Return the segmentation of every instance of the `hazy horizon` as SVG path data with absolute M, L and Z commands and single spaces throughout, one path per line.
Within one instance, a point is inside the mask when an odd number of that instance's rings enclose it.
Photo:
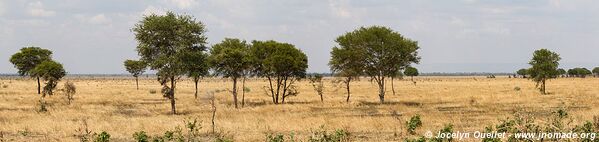
M 599 53 L 599 42 L 595 36 L 599 34 L 599 1 L 575 0 L 571 1 L 549 0 L 517 1 L 480 1 L 476 0 L 444 1 L 437 0 L 373 1 L 342 0 L 338 1 L 280 1 L 262 0 L 258 1 L 182 0 L 130 1 L 111 0 L 99 1 L 76 1 L 68 0 L 46 1 L 16 1 L 0 0 L 0 73 L 5 74 L 17 73 L 15 67 L 7 60 L 22 47 L 37 46 L 52 50 L 54 59 L 62 63 L 69 73 L 78 74 L 126 74 L 122 62 L 127 59 L 137 59 L 136 44 L 133 33 L 129 30 L 145 15 L 152 13 L 161 14 L 167 11 L 191 15 L 206 25 L 209 47 L 227 37 L 249 40 L 275 40 L 293 44 L 307 54 L 309 63 L 308 72 L 329 72 L 328 62 L 330 49 L 337 44 L 333 40 L 338 36 L 362 26 L 380 25 L 389 27 L 408 38 L 418 41 L 420 48 L 421 64 L 415 66 L 422 72 L 513 72 L 517 69 L 527 67 L 533 51 L 543 47 L 559 53 L 562 58 L 560 68 L 585 67 L 591 69 L 599 65 L 599 57 L 592 53 Z

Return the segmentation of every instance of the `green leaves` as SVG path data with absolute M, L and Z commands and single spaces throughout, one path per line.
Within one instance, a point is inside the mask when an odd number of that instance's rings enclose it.
M 286 43 L 280 43 L 272 40 L 270 41 L 253 41 L 253 45 L 250 50 L 252 59 L 253 67 L 255 69 L 255 73 L 260 76 L 272 76 L 293 77 L 297 77 L 301 78 L 305 77 L 308 66 L 307 62 L 308 62 L 307 56 L 300 50 L 294 47 L 294 45 Z
M 529 69 L 527 73 L 531 76 L 531 79 L 537 83 L 537 87 L 539 87 L 541 92 L 545 95 L 545 81 L 548 79 L 557 77 L 559 74 L 558 70 L 559 62 L 561 59 L 558 54 L 553 52 L 546 49 L 539 49 L 541 50 L 537 50 L 533 53 L 533 57 L 529 63 L 529 64 L 533 66 Z
M 18 52 L 11 56 L 10 61 L 19 71 L 18 72 L 20 76 L 29 75 L 35 77 L 34 75 L 30 73 L 31 70 L 44 61 L 52 60 L 51 59 L 52 52 L 50 50 L 39 48 L 41 47 L 24 47 Z
M 416 68 L 412 67 L 406 67 L 405 71 L 404 72 L 405 75 L 410 76 L 418 76 L 419 74 L 418 70 Z
M 124 65 L 127 71 L 133 75 L 135 77 L 137 77 L 145 72 L 146 68 L 146 63 L 142 61 L 130 60 L 126 60 L 125 62 L 124 60 Z
M 244 41 L 237 39 L 227 38 L 220 43 L 213 45 L 210 51 L 211 56 L 209 61 L 214 70 L 216 75 L 222 75 L 225 77 L 238 78 L 243 76 L 250 68 L 250 58 L 249 51 L 250 45 Z
M 57 62 L 49 60 L 50 61 L 45 61 L 36 66 L 31 72 L 31 73 L 41 77 L 42 78 L 47 81 L 45 87 L 44 85 L 43 95 L 53 95 L 53 91 L 56 87 L 59 80 L 66 75 L 66 72 L 61 64 Z

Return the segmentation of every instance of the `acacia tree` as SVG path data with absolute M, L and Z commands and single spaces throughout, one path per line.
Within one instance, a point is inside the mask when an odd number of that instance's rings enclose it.
M 166 15 L 157 15 L 153 14 L 145 17 L 140 21 L 135 26 L 132 30 L 138 43 L 137 49 L 142 61 L 146 62 L 150 69 L 157 71 L 158 81 L 163 86 L 161 91 L 164 97 L 168 98 L 171 102 L 172 113 L 176 114 L 175 90 L 177 81 L 188 72 L 185 65 L 184 56 L 186 52 L 191 51 L 195 47 L 204 45 L 207 39 L 205 35 L 205 26 L 199 21 L 197 21 L 189 15 L 178 15 L 171 12 L 167 12 Z
M 322 80 L 323 78 L 323 76 L 319 74 L 316 74 L 312 76 L 309 76 L 309 80 L 314 89 L 320 97 L 321 102 L 324 102 L 323 96 L 324 88 L 324 84 Z
M 125 60 L 124 63 L 124 65 L 127 71 L 132 74 L 133 77 L 135 77 L 137 91 L 139 89 L 138 80 L 139 75 L 143 74 L 145 71 L 147 67 L 146 63 L 142 62 L 144 61 L 129 60 Z
M 306 77 L 307 62 L 308 60 L 306 55 L 301 50 L 297 49 L 294 45 L 286 43 L 281 43 L 271 40 L 267 41 L 253 41 L 250 50 L 253 73 L 258 76 L 267 78 L 269 82 L 268 88 L 274 104 L 285 103 L 286 97 L 297 95 L 299 93 L 293 83 L 301 78 Z
M 38 93 L 39 94 L 41 94 L 41 91 L 40 76 L 31 72 L 36 66 L 45 61 L 47 61 L 51 60 L 52 51 L 38 47 L 25 47 L 21 49 L 20 50 L 20 51 L 16 53 L 11 56 L 10 61 L 14 66 L 14 67 L 18 69 L 18 74 L 21 76 L 29 76 L 37 79 Z
M 566 75 L 567 74 L 566 70 L 565 70 L 561 68 L 560 68 L 557 70 L 559 75 L 563 78 L 565 74 Z
M 37 75 L 42 78 L 46 82 L 42 92 L 42 98 L 46 96 L 47 95 L 53 95 L 53 91 L 56 87 L 58 83 L 59 80 L 66 75 L 66 72 L 61 64 L 55 61 L 49 60 L 45 61 L 44 61 L 35 67 L 31 72 L 32 73 Z
M 233 82 L 233 86 L 232 93 L 235 108 L 238 108 L 238 90 L 237 83 L 240 78 L 245 78 L 245 73 L 250 67 L 250 61 L 248 52 L 250 47 L 246 42 L 238 39 L 229 38 L 225 38 L 222 42 L 217 44 L 213 45 L 210 51 L 210 63 L 214 70 L 214 74 L 221 75 L 226 78 L 231 78 Z
M 521 78 L 528 78 L 526 76 L 528 73 L 528 69 L 523 69 L 525 68 L 518 70 L 516 73 L 521 76 L 523 77 Z
M 413 63 L 418 63 L 420 59 L 417 51 L 419 48 L 417 42 L 404 37 L 399 33 L 394 31 L 387 27 L 377 26 L 372 26 L 370 27 L 363 27 L 343 35 L 338 38 L 347 39 L 349 44 L 340 45 L 340 48 L 346 48 L 349 50 L 354 50 L 358 53 L 362 53 L 363 57 L 360 59 L 363 63 L 364 74 L 368 76 L 377 83 L 379 90 L 379 98 L 381 103 L 384 103 L 385 89 L 385 81 L 386 77 L 394 76 L 401 70 Z
M 542 94 L 546 94 L 546 80 L 553 78 L 554 78 L 560 73 L 557 71 L 559 64 L 559 62 L 561 59 L 558 54 L 549 50 L 545 49 L 539 49 L 541 50 L 537 50 L 533 53 L 533 57 L 529 63 L 529 64 L 533 66 L 529 69 L 528 73 L 530 76 L 532 80 L 536 82 L 536 86 L 538 87 Z
M 414 76 L 418 76 L 419 74 L 418 70 L 416 68 L 412 67 L 407 67 L 404 72 L 404 74 L 411 77 L 411 81 L 415 84 L 413 85 L 416 85 L 416 83 L 413 79 Z
M 350 98 L 350 82 L 358 79 L 363 73 L 364 62 L 363 60 L 365 52 L 358 52 L 361 50 L 353 49 L 357 47 L 350 46 L 352 39 L 348 39 L 351 37 L 341 36 L 334 41 L 340 45 L 337 47 L 333 47 L 331 54 L 331 58 L 328 64 L 330 68 L 334 75 L 344 78 L 342 81 L 345 85 L 345 88 L 347 92 L 346 102 L 349 102 Z
M 209 69 L 208 60 L 208 56 L 206 52 L 207 47 L 203 46 L 195 46 L 183 53 L 182 58 L 183 63 L 185 67 L 185 69 L 187 76 L 191 78 L 194 83 L 195 87 L 194 99 L 198 99 L 198 83 L 201 78 L 208 75 L 209 74 L 208 69 Z
M 599 67 L 595 67 L 594 69 L 593 67 L 592 73 L 593 73 L 595 77 L 599 76 Z

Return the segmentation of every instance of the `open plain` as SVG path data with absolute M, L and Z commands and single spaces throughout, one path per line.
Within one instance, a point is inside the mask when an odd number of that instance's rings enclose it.
M 415 77 L 416 86 L 409 79 L 395 80 L 395 96 L 387 83 L 386 104 L 379 103 L 376 84 L 364 78 L 351 84 L 351 98 L 349 103 L 345 102 L 345 89 L 332 83 L 332 78 L 325 78 L 324 102 L 322 102 L 306 79 L 296 83 L 301 94 L 288 98 L 287 104 L 273 104 L 264 89 L 268 82 L 263 79 L 250 79 L 246 82 L 245 107 L 234 109 L 231 93 L 227 91 L 233 86 L 229 79 L 209 78 L 201 80 L 199 87 L 199 98 L 194 100 L 194 87 L 192 81 L 184 79 L 177 84 L 176 95 L 178 115 L 170 115 L 170 102 L 160 94 L 160 85 L 153 77 L 140 79 L 139 91 L 135 89 L 135 79 L 126 77 L 104 77 L 90 78 L 68 77 L 62 80 L 58 88 L 62 88 L 63 82 L 68 80 L 76 85 L 77 91 L 72 104 L 68 105 L 65 97 L 61 92 L 46 98 L 48 112 L 40 112 L 35 80 L 24 78 L 0 79 L 0 135 L 3 140 L 10 141 L 79 141 L 78 132 L 86 123 L 91 131 L 96 132 L 106 131 L 111 134 L 111 141 L 133 141 L 132 135 L 136 132 L 144 130 L 149 135 L 161 135 L 167 130 L 172 130 L 178 126 L 183 126 L 185 120 L 197 119 L 201 121 L 200 133 L 205 134 L 211 132 L 211 106 L 206 92 L 216 91 L 216 130 L 236 141 L 264 141 L 268 133 L 292 133 L 301 140 L 309 136 L 311 132 L 322 127 L 329 130 L 340 129 L 348 130 L 353 141 L 401 141 L 405 138 L 416 136 L 406 133 L 405 123 L 411 116 L 420 115 L 422 119 L 422 127 L 415 130 L 419 134 L 440 129 L 446 124 L 453 124 L 456 131 L 479 131 L 510 116 L 516 111 L 523 111 L 539 118 L 547 117 L 558 108 L 566 109 L 573 120 L 577 124 L 599 115 L 599 100 L 599 78 L 562 78 L 550 80 L 547 85 L 549 95 L 541 95 L 535 87 L 535 83 L 527 79 L 502 77 L 490 79 L 482 77 Z

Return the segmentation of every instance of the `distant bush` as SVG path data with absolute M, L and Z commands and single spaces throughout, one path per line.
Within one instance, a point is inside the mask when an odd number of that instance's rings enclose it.
M 10 87 L 6 84 L 3 84 L 2 87 L 3 88 L 7 88 Z
M 421 118 L 420 120 L 420 115 L 416 115 L 412 117 L 411 117 L 409 121 L 406 122 L 406 126 L 407 130 L 410 134 L 415 134 L 415 130 L 422 125 Z
M 148 91 L 150 92 L 148 93 L 152 94 L 156 94 L 158 92 L 156 90 L 152 89 Z
M 521 89 L 521 88 L 517 86 L 515 87 L 514 88 L 515 91 L 520 91 Z
M 76 87 L 72 82 L 68 81 L 64 83 L 64 86 L 63 90 L 67 98 L 68 104 L 72 104 L 71 103 L 74 98 L 72 97 L 75 95 L 76 91 Z

